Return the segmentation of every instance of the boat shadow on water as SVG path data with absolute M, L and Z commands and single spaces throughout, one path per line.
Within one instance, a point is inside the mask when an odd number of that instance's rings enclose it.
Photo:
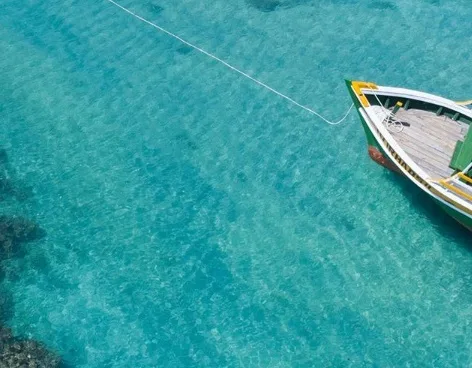
M 458 243 L 468 250 L 472 252 L 471 233 L 451 217 L 444 212 L 427 194 L 422 191 L 414 184 L 405 178 L 393 172 L 386 172 L 385 175 L 399 187 L 410 202 L 426 216 L 440 233 L 446 237 Z

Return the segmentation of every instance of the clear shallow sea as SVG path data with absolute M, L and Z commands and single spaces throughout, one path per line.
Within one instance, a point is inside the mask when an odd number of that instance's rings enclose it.
M 9 198 L 0 203 L 1 213 L 23 215 L 38 222 L 49 234 L 43 240 L 28 244 L 26 256 L 3 261 L 5 272 L 0 288 L 11 299 L 11 308 L 4 317 L 17 334 L 37 338 L 61 353 L 70 367 L 463 367 L 472 365 L 472 238 L 411 185 L 370 161 L 359 119 L 353 113 L 343 126 L 331 127 L 231 71 L 126 14 L 104 0 L 24 1 L 2 0 L 0 16 L 0 145 L 9 153 L 9 166 L 17 181 L 34 189 L 34 196 L 22 203 Z M 280 0 L 279 6 L 270 0 L 156 1 L 123 0 L 119 3 L 211 52 L 332 119 L 342 115 L 350 103 L 343 78 L 366 79 L 383 84 L 410 87 L 457 99 L 472 98 L 470 63 L 472 52 L 470 1 L 455 0 L 352 0 L 336 1 Z

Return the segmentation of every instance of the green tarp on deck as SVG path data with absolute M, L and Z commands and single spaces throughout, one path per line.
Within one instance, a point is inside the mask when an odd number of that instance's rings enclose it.
M 466 135 L 464 141 L 458 141 L 456 145 L 450 165 L 452 169 L 463 171 L 472 161 L 472 129 L 469 127 L 468 133 Z

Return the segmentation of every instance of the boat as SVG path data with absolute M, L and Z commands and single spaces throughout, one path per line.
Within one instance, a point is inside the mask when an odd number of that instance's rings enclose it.
M 366 135 L 369 155 L 377 163 L 404 176 L 422 190 L 448 214 L 472 232 L 472 109 L 467 107 L 472 101 L 457 102 L 431 94 L 409 89 L 378 85 L 372 82 L 346 80 L 347 87 L 363 126 Z

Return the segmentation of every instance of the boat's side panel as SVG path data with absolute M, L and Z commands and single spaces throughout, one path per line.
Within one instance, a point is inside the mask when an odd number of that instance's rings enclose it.
M 434 199 L 437 204 L 449 215 L 469 230 L 472 231 L 472 218 L 469 217 L 462 214 L 448 206 L 439 201 L 435 199 Z

